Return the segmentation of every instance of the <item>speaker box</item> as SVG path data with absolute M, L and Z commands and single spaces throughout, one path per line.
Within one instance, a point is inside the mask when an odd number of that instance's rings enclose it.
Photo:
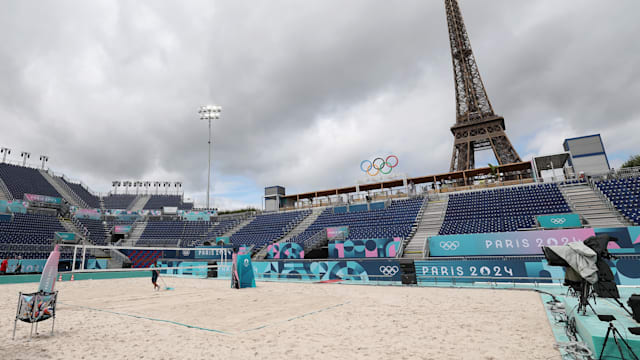
M 635 321 L 640 323 L 640 294 L 634 294 L 632 295 L 631 295 L 627 303 L 631 309 L 633 314 L 633 317 Z

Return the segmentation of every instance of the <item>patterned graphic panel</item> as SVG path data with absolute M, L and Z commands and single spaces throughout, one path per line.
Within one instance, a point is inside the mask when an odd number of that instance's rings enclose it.
M 300 244 L 294 243 L 279 243 L 277 244 L 272 244 L 268 246 L 267 259 L 304 259 L 304 248 Z
M 323 261 L 303 262 L 287 261 L 253 262 L 256 279 L 276 279 L 299 280 L 314 281 L 343 280 L 352 282 L 367 283 L 375 281 L 401 281 L 401 273 L 398 261 L 394 260 L 380 260 L 376 261 Z
M 394 258 L 401 243 L 402 239 L 400 238 L 389 238 L 385 239 L 371 239 L 357 240 L 335 241 L 329 243 L 329 258 Z
M 338 227 L 330 227 L 326 228 L 326 232 L 328 240 L 332 240 L 339 237 L 340 238 L 347 238 L 349 235 L 349 227 L 347 226 L 342 226 Z

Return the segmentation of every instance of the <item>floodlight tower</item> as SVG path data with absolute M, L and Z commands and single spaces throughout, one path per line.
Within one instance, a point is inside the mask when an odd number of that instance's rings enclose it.
M 26 162 L 29 157 L 30 159 L 30 155 L 32 155 L 28 152 L 21 152 L 21 155 L 19 155 L 23 158 L 23 162 L 22 166 L 26 166 Z
M 180 189 L 182 187 L 182 183 L 180 182 L 174 182 L 174 186 L 176 187 L 176 195 L 179 195 Z
M 3 155 L 3 159 L 2 161 L 3 163 L 7 161 L 6 160 L 7 155 L 11 153 L 11 149 L 6 147 L 2 147 L 1 149 L 0 147 L 0 153 L 4 154 Z
M 159 189 L 162 183 L 159 181 L 155 181 L 154 180 L 153 185 L 155 189 L 155 194 L 158 195 Z
M 114 194 L 117 194 L 117 188 L 122 184 L 121 181 L 112 181 L 112 185 L 114 190 Z
M 208 177 L 206 199 L 206 208 L 209 209 L 210 207 L 210 191 L 211 169 L 211 120 L 216 120 L 220 118 L 221 110 L 222 110 L 221 106 L 207 105 L 200 108 L 198 112 L 200 116 L 200 120 L 208 120 L 209 137 L 208 144 Z
M 132 187 L 132 182 L 130 181 L 125 181 L 124 180 L 123 185 L 125 188 L 125 194 L 128 194 L 128 190 L 131 185 Z
M 41 167 L 44 171 L 45 166 L 45 163 L 48 162 L 49 159 L 47 155 L 41 155 L 39 159 L 41 159 L 39 160 L 43 162 L 42 163 Z

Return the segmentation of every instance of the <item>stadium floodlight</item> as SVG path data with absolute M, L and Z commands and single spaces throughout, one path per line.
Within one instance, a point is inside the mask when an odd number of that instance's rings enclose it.
M 28 152 L 21 152 L 21 155 L 19 155 L 23 158 L 23 162 L 22 166 L 26 166 L 26 162 L 29 157 L 30 159 L 30 155 L 32 155 Z
M 7 155 L 11 153 L 11 149 L 6 147 L 2 147 L 1 149 L 0 147 L 0 153 L 4 154 L 3 155 L 3 159 L 2 161 L 3 163 L 7 161 L 6 160 Z
M 171 186 L 171 182 L 166 181 L 163 183 L 163 187 L 165 187 L 165 195 L 168 195 L 168 192 Z
M 182 183 L 180 182 L 174 182 L 174 186 L 176 187 L 176 194 L 179 195 L 179 191 L 181 191 L 178 189 L 182 187 Z
M 125 181 L 124 180 L 123 185 L 125 188 L 125 194 L 128 194 L 128 189 L 131 185 L 132 187 L 132 182 L 130 181 Z
M 156 195 L 158 195 L 159 187 L 161 186 L 162 182 L 158 181 L 154 181 L 153 183 L 153 187 L 154 185 Z
M 48 156 L 44 155 L 41 155 L 39 159 L 41 159 L 39 160 L 43 162 L 42 163 L 41 167 L 44 171 L 45 163 L 49 160 Z
M 149 195 L 149 190 L 151 186 L 152 183 L 150 181 L 147 181 L 143 182 L 143 185 L 145 189 L 145 194 Z
M 208 179 L 207 183 L 206 204 L 206 208 L 209 209 L 210 207 L 210 194 L 211 172 L 211 120 L 219 120 L 222 108 L 221 106 L 211 105 L 201 106 L 198 112 L 201 120 L 207 120 L 208 122 L 209 135 L 208 146 Z
M 123 184 L 119 181 L 112 181 L 112 185 L 114 189 L 114 194 L 117 194 L 117 190 L 120 185 L 121 185 Z

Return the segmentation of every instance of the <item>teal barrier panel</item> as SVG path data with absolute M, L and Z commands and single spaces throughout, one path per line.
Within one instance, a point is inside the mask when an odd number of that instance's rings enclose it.
M 566 214 L 542 215 L 537 216 L 537 220 L 541 227 L 550 229 L 555 228 L 574 228 L 582 226 L 579 215 L 572 213 Z
M 216 237 L 216 245 L 220 244 L 224 245 L 228 245 L 231 244 L 230 237 L 226 237 L 220 236 L 221 237 Z
M 55 232 L 54 237 L 55 240 L 70 241 L 74 241 L 76 237 L 75 233 L 63 232 Z

